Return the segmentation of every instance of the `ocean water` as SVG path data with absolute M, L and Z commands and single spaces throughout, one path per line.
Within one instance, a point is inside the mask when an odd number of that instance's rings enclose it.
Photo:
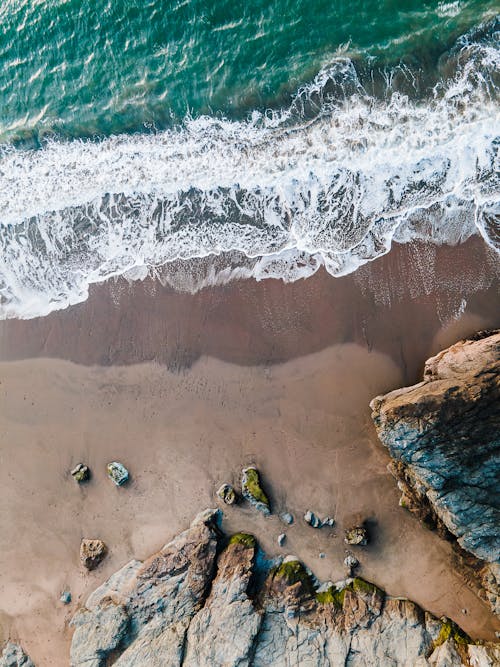
M 211 267 L 200 276 L 187 271 L 177 287 L 194 290 L 206 284 L 242 276 L 296 280 L 324 266 L 333 276 L 345 274 L 389 251 L 392 243 L 421 239 L 456 244 L 476 233 L 500 253 L 500 21 L 496 2 L 457 0 L 453 2 L 282 0 L 241 5 L 223 0 L 146 1 L 6 0 L 0 7 L 0 317 L 35 317 L 86 299 L 90 284 L 120 274 L 136 280 L 180 259 L 206 258 Z

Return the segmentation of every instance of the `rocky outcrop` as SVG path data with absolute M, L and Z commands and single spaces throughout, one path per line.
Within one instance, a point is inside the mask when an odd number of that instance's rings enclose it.
M 458 545 L 477 559 L 473 569 L 482 569 L 484 590 L 494 610 L 500 611 L 498 581 L 500 554 L 500 375 L 500 332 L 485 332 L 471 340 L 461 341 L 426 362 L 423 383 L 393 391 L 372 401 L 372 416 L 380 438 L 394 459 L 390 467 L 403 493 L 401 503 L 444 537 L 456 539 Z
M 19 645 L 9 641 L 5 646 L 1 655 L 0 656 L 0 667 L 34 667 L 34 664 Z
M 108 664 L 120 667 L 188 666 L 193 667 L 262 667 L 304 665 L 309 667 L 374 666 L 441 666 L 478 665 L 490 667 L 495 664 L 495 646 L 474 645 L 451 621 L 436 619 L 408 600 L 392 599 L 376 587 L 360 579 L 349 579 L 337 584 L 320 584 L 297 558 L 290 556 L 276 563 L 266 562 L 252 535 L 240 533 L 227 539 L 218 528 L 218 511 L 208 509 L 196 518 L 190 528 L 145 562 L 131 561 L 92 594 L 73 620 L 74 633 L 71 648 L 71 667 L 103 667 Z
M 71 620 L 75 630 L 71 646 L 71 666 L 100 667 L 113 655 L 115 667 L 180 665 L 184 656 L 187 632 L 193 616 L 203 605 L 213 577 L 218 541 L 217 510 L 207 510 L 196 518 L 190 528 L 145 562 L 133 561 L 120 570 L 90 596 L 85 607 Z

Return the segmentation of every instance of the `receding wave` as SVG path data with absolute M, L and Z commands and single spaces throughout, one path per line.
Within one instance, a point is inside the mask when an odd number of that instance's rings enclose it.
M 427 99 L 414 100 L 387 87 L 386 94 L 376 98 L 367 93 L 351 60 L 342 57 L 321 71 L 311 84 L 300 89 L 288 109 L 264 114 L 256 112 L 244 123 L 209 117 L 187 119 L 180 127 L 154 134 L 114 136 L 100 141 L 49 142 L 35 152 L 4 146 L 0 156 L 0 281 L 1 317 L 35 317 L 86 299 L 89 285 L 119 274 L 138 279 L 172 261 L 204 257 L 229 256 L 228 265 L 209 273 L 213 281 L 244 274 L 260 278 L 272 275 L 290 281 L 312 272 L 322 265 L 334 276 L 343 275 L 389 251 L 392 241 L 406 242 L 416 238 L 456 244 L 478 233 L 500 253 L 500 119 L 498 99 L 500 53 L 498 23 L 494 21 L 486 35 L 463 37 L 442 65 L 443 78 Z M 185 288 L 197 289 L 206 279 L 186 282 Z

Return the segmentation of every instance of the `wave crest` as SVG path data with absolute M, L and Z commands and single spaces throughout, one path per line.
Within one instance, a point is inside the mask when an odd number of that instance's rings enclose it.
M 444 76 L 428 99 L 417 101 L 391 89 L 390 80 L 382 99 L 367 94 L 353 62 L 342 57 L 320 72 L 310 85 L 300 89 L 289 108 L 280 112 L 254 113 L 246 123 L 208 117 L 186 120 L 181 127 L 150 135 L 115 136 L 101 141 L 49 142 L 39 151 L 23 151 L 5 146 L 0 153 L 0 293 L 2 317 L 33 317 L 87 298 L 89 284 L 117 275 L 141 278 L 150 270 L 176 260 L 229 254 L 258 260 L 213 272 L 212 279 L 245 274 L 294 280 L 324 265 L 332 275 L 343 275 L 388 251 L 392 241 L 406 242 L 416 238 L 442 243 L 458 243 L 479 232 L 490 246 L 500 252 L 499 144 L 498 82 L 500 59 L 497 21 L 488 30 L 464 37 L 441 65 Z

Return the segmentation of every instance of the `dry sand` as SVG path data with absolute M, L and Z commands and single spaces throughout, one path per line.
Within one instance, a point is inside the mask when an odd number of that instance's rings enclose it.
M 224 521 L 227 531 L 252 530 L 270 555 L 295 553 L 323 580 L 343 577 L 343 529 L 356 518 L 370 519 L 374 542 L 360 553 L 361 575 L 396 595 L 407 596 L 438 615 L 448 614 L 475 638 L 492 638 L 498 625 L 455 568 L 451 547 L 421 526 L 398 505 L 398 490 L 386 467 L 389 457 L 374 435 L 368 403 L 377 394 L 416 380 L 425 358 L 456 339 L 479 329 L 499 325 L 500 300 L 491 255 L 475 241 L 458 249 L 401 248 L 354 276 L 334 280 L 322 272 L 307 281 L 286 286 L 277 281 L 235 283 L 190 296 L 147 283 L 96 287 L 88 302 L 39 321 L 1 323 L 0 331 L 0 459 L 0 626 L 2 635 L 20 639 L 39 667 L 67 665 L 70 634 L 66 623 L 87 594 L 128 559 L 146 557 L 188 524 L 197 511 L 214 504 L 214 492 L 223 481 L 237 482 L 243 465 L 258 464 L 276 512 L 288 510 L 296 515 L 296 524 L 285 529 L 278 519 L 258 516 L 248 507 L 227 508 Z M 110 547 L 109 557 L 94 573 L 83 573 L 77 561 L 81 537 L 101 537 Z M 108 460 L 121 460 L 133 473 L 130 484 L 116 489 L 104 474 Z M 308 509 L 337 518 L 335 529 L 316 531 L 304 524 L 300 516 Z M 89 484 L 79 487 L 68 473 L 79 460 L 89 464 L 94 474 Z M 71 590 L 74 600 L 67 608 L 57 600 L 65 587 Z M 475 262 L 476 282 L 463 275 L 470 262 Z M 287 532 L 287 544 L 280 550 L 275 541 L 279 532 Z M 432 282 L 429 256 L 441 273 Z M 421 283 L 413 277 L 420 266 Z

